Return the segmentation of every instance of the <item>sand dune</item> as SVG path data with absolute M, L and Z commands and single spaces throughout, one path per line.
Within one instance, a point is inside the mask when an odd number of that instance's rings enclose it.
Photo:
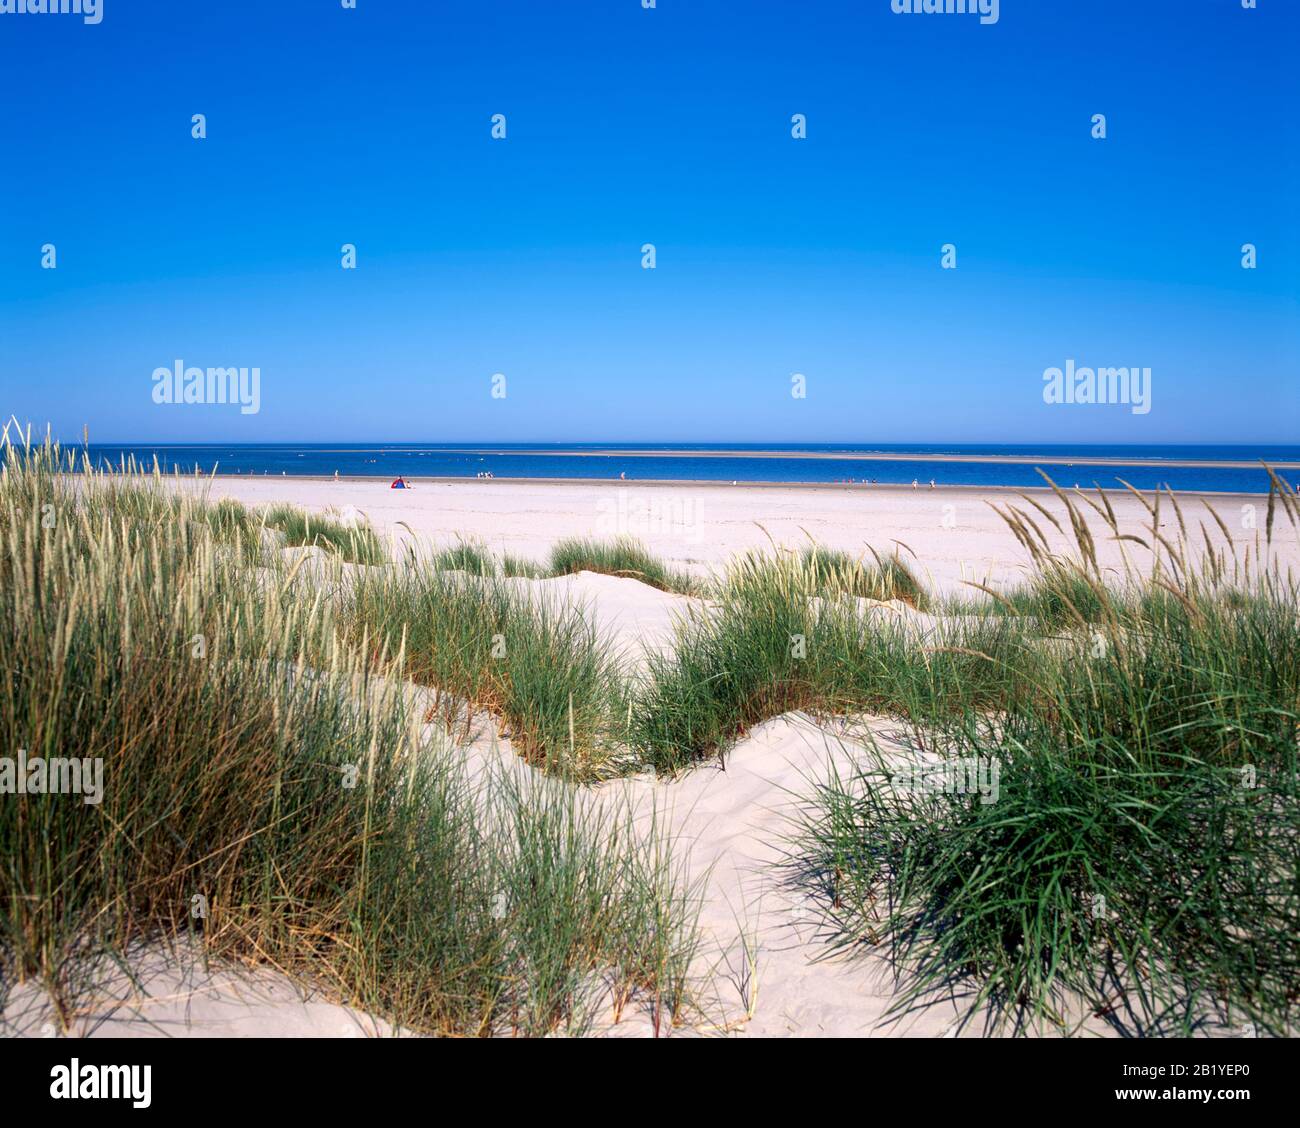
M 826 934 L 812 899 L 791 883 L 785 850 L 800 800 L 834 760 L 844 764 L 864 734 L 905 756 L 887 720 L 865 718 L 832 731 L 794 713 L 753 729 L 720 763 L 706 763 L 670 782 L 643 776 L 613 781 L 588 791 L 590 803 L 630 797 L 644 813 L 666 820 L 705 891 L 700 974 L 710 973 L 715 993 L 706 1018 L 680 1034 L 979 1036 L 978 1022 L 956 1030 L 957 1005 L 947 998 L 895 1020 L 885 1014 L 896 992 L 890 966 L 880 953 L 827 957 Z M 958 591 L 964 578 L 1013 583 L 1028 562 L 1024 552 L 983 498 L 950 492 L 839 492 L 686 486 L 638 492 L 681 521 L 646 529 L 613 486 L 519 486 L 506 482 L 427 485 L 402 493 L 375 483 L 219 480 L 211 494 L 255 504 L 284 500 L 319 511 L 356 505 L 382 533 L 442 546 L 462 536 L 480 539 L 491 549 L 543 558 L 554 540 L 566 536 L 639 535 L 661 556 L 704 572 L 743 549 L 814 541 L 851 550 L 903 542 L 919 557 L 919 569 L 937 591 Z M 229 968 L 203 973 L 156 954 L 146 961 L 142 983 L 108 982 L 100 1005 L 74 1019 L 74 1032 L 90 1035 L 250 1035 L 337 1036 L 392 1033 L 385 1024 L 323 999 L 305 998 L 301 989 L 267 970 L 248 975 Z M 699 601 L 655 590 L 634 580 L 584 573 L 555 579 L 512 582 L 586 607 L 598 628 L 634 661 L 646 651 L 671 646 L 674 619 Z M 479 718 L 472 737 L 458 752 L 480 768 L 530 772 L 488 718 Z M 52 1016 L 39 994 L 19 990 L 4 1015 L 11 1033 L 49 1034 Z M 1253 542 L 1256 533 L 1242 525 L 1243 500 L 1212 502 L 1239 545 Z M 1150 519 L 1137 498 L 1114 500 L 1121 523 L 1137 531 Z M 605 1033 L 632 1036 L 652 1034 L 648 1019 L 632 1014 Z M 924 633 L 935 621 L 898 607 L 875 605 L 865 613 L 914 617 Z M 1110 541 L 1101 545 L 1102 558 L 1120 566 L 1123 548 Z M 1195 522 L 1203 501 L 1184 502 L 1188 522 Z M 1081 1021 L 1081 1029 L 1104 1033 L 1098 1021 Z M 1050 511 L 1062 509 L 1053 498 L 1038 498 Z M 430 740 L 444 739 L 431 725 Z
M 1029 558 L 993 507 L 1016 502 L 1016 492 L 948 489 L 745 487 L 691 483 L 627 488 L 614 483 L 516 483 L 504 480 L 420 484 L 408 491 L 392 491 L 384 481 L 220 478 L 209 486 L 213 498 L 230 497 L 252 505 L 283 501 L 320 512 L 354 506 L 367 515 L 377 530 L 442 546 L 464 538 L 481 540 L 489 549 L 542 559 L 558 539 L 575 536 L 635 536 L 663 558 L 701 575 L 746 549 L 816 543 L 853 552 L 900 550 L 938 592 L 959 592 L 965 581 L 1010 585 L 1021 577 Z M 1241 551 L 1264 534 L 1264 498 L 1183 495 L 1178 499 L 1190 531 L 1198 543 L 1200 522 L 1215 545 L 1224 539 L 1206 507 L 1212 505 Z M 1062 524 L 1062 533 L 1036 513 L 1035 519 L 1058 551 L 1069 552 L 1073 543 L 1063 505 L 1047 491 L 1036 491 L 1034 498 Z M 1127 493 L 1109 495 L 1122 531 L 1141 535 L 1152 519 L 1140 500 Z M 1148 555 L 1135 544 L 1103 540 L 1097 545 L 1103 565 L 1121 569 L 1126 554 L 1141 567 Z M 1178 528 L 1172 505 L 1165 498 L 1160 515 L 1166 535 Z M 1296 538 L 1286 537 L 1279 549 L 1286 564 L 1297 563 Z

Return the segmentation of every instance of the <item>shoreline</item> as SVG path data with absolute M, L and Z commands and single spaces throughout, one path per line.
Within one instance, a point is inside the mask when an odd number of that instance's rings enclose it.
M 1129 466 L 1147 468 L 1259 469 L 1267 465 L 1276 470 L 1300 470 L 1300 462 L 1267 463 L 1263 460 L 1210 460 L 1198 459 L 1120 458 L 1109 456 L 1084 456 L 1058 460 L 1034 455 L 1005 455 L 816 451 L 765 451 L 610 449 L 568 450 L 475 448 L 456 448 L 449 453 L 501 456 L 607 457 L 649 458 L 794 459 L 800 460 L 938 462 L 995 464 L 1074 466 Z M 385 454 L 425 452 L 425 448 L 414 447 L 407 449 L 383 448 Z M 364 448 L 354 450 L 330 451 L 321 453 L 360 453 Z
M 915 487 L 899 483 L 879 483 L 871 486 L 858 482 L 800 482 L 693 479 L 639 479 L 503 477 L 484 479 L 468 477 L 402 475 L 404 480 L 416 487 L 423 485 L 478 485 L 581 486 L 643 488 L 715 488 L 724 489 L 838 491 L 875 493 L 938 494 L 948 490 L 984 492 L 1054 494 L 1052 488 L 1046 485 L 1016 486 L 958 483 L 937 483 L 933 490 L 925 483 Z M 219 480 L 223 482 L 309 482 L 365 484 L 391 481 L 387 475 L 314 475 L 215 473 L 197 475 L 176 473 L 163 477 L 182 480 Z M 1190 490 L 1174 490 L 1177 498 L 1251 499 L 1267 498 L 1268 492 Z M 1111 494 L 1132 496 L 1126 489 L 1101 486 Z M 1098 486 L 1080 483 L 1079 492 L 1095 493 Z M 1074 486 L 1057 484 L 1064 493 L 1074 492 Z M 1168 491 L 1140 490 L 1143 495 Z
M 773 460 L 984 464 L 989 465 L 1093 466 L 1108 467 L 1219 469 L 1300 471 L 1300 460 L 1180 458 L 1098 455 L 1010 454 L 898 452 L 876 451 L 820 451 L 765 449 L 758 450 L 617 448 L 567 449 L 441 446 L 437 444 L 402 446 L 301 447 L 291 442 L 250 445 L 309 450 L 313 455 L 381 453 L 385 455 L 418 454 L 582 458 Z M 128 442 L 91 444 L 118 450 L 185 450 L 215 452 L 242 445 L 237 443 L 180 443 Z M 71 442 L 62 444 L 67 450 L 79 445 Z
M 546 560 L 557 543 L 574 538 L 610 539 L 627 534 L 669 563 L 702 576 L 748 551 L 813 542 L 859 555 L 870 545 L 888 551 L 895 542 L 916 562 L 926 586 L 936 593 L 959 591 L 970 580 L 1016 583 L 1033 563 L 1001 512 L 1008 506 L 1046 508 L 1056 519 L 1041 526 L 1053 553 L 1068 555 L 1076 550 L 1065 500 L 1085 511 L 1100 498 L 1093 488 L 1064 489 L 969 486 L 864 486 L 840 483 L 743 483 L 600 479 L 412 478 L 410 490 L 391 490 L 387 478 L 301 478 L 268 474 L 169 479 L 178 487 L 255 505 L 285 502 L 315 513 L 357 511 L 382 535 L 394 534 L 403 542 L 443 548 L 471 540 L 496 553 Z M 1224 539 L 1217 525 L 1221 519 L 1240 553 L 1262 536 L 1268 495 L 1174 493 L 1190 523 L 1202 522 L 1216 545 Z M 1124 570 L 1126 562 L 1148 563 L 1153 492 L 1105 491 L 1123 532 L 1141 540 L 1105 536 L 1096 545 L 1102 567 Z M 1274 548 L 1290 566 L 1300 566 L 1290 542 Z M 1159 513 L 1162 525 L 1178 521 L 1172 505 Z
M 214 678 L 210 667 L 175 661 L 178 692 L 138 699 L 163 712 L 118 711 L 141 719 L 120 743 L 114 731 L 96 736 L 108 752 L 129 747 L 132 772 L 109 806 L 142 827 L 159 825 L 175 798 L 150 787 L 181 787 L 214 756 L 207 701 L 231 718 L 218 766 L 235 806 L 216 840 L 240 842 L 264 820 L 258 781 L 269 756 L 284 747 L 286 787 L 308 787 L 291 859 L 322 855 L 326 864 L 369 832 L 371 778 L 396 785 L 379 793 L 416 814 L 435 793 L 416 793 L 403 768 L 415 754 L 473 799 L 463 838 L 454 823 L 380 822 L 373 840 L 391 851 L 373 873 L 405 871 L 409 832 L 429 828 L 432 858 L 485 858 L 469 876 L 484 897 L 514 873 L 528 843 L 508 837 L 521 811 L 625 882 L 598 887 L 620 945 L 584 955 L 573 982 L 594 990 L 572 1013 L 579 1018 L 571 1031 L 552 1008 L 520 1027 L 518 1007 L 436 1010 L 404 991 L 385 993 L 387 966 L 355 964 L 329 947 L 258 948 L 244 963 L 187 964 L 155 949 L 123 947 L 130 973 L 100 980 L 67 978 L 89 986 L 68 1006 L 59 993 L 28 988 L 0 1012 L 0 1026 L 30 1034 L 67 1022 L 72 1034 L 242 1036 L 434 1033 L 960 1037 L 999 1033 L 997 1007 L 963 1010 L 980 973 L 961 963 L 916 998 L 899 993 L 916 982 L 885 946 L 828 960 L 825 889 L 839 886 L 789 881 L 792 841 L 812 809 L 858 796 L 837 783 L 883 767 L 916 790 L 931 776 L 942 731 L 915 704 L 984 704 L 978 696 L 990 661 L 1007 672 L 999 692 L 1042 692 L 1043 728 L 1015 750 L 1058 809 L 1087 811 L 1130 800 L 1129 782 L 1151 778 L 1140 764 L 1118 781 L 1076 757 L 1077 731 L 1103 731 L 1101 722 L 1134 701 L 1174 755 L 1185 726 L 1168 724 L 1169 701 L 1202 724 L 1207 709 L 1201 667 L 1221 669 L 1229 691 L 1209 702 L 1210 718 L 1242 717 L 1241 702 L 1256 702 L 1241 727 L 1261 733 L 1292 696 L 1272 700 L 1247 697 L 1288 652 L 1272 645 L 1271 625 L 1294 631 L 1294 606 L 1274 606 L 1260 630 L 1222 637 L 1242 638 L 1244 648 L 1219 657 L 1199 649 L 1175 648 L 1187 635 L 1173 634 L 1126 698 L 1128 650 L 1109 647 L 1104 619 L 1090 620 L 1091 640 L 1068 617 L 1000 614 L 992 600 L 1020 591 L 1043 564 L 1003 511 L 1020 510 L 1034 523 L 1044 551 L 1052 560 L 1074 558 L 1082 539 L 1066 500 L 1078 510 L 1085 495 L 1051 496 L 1044 486 L 1019 503 L 1009 488 L 415 478 L 413 491 L 393 491 L 382 477 L 159 476 L 158 486 L 205 502 L 230 499 L 250 508 L 282 503 L 382 538 L 374 554 L 294 541 L 255 519 L 208 525 L 205 506 L 161 509 L 163 520 L 147 522 L 168 540 L 117 536 L 116 525 L 138 513 L 127 500 L 100 525 L 103 545 L 125 544 L 137 557 L 90 554 L 96 582 L 80 605 L 107 604 L 133 593 L 130 617 L 111 618 L 75 674 L 108 671 L 90 690 L 39 685 L 31 697 L 37 709 L 53 698 L 64 732 L 92 707 L 110 708 L 138 682 L 116 664 L 128 638 L 145 658 L 192 645 L 196 613 L 226 662 L 226 646 L 293 671 L 290 678 Z M 1300 554 L 1292 540 L 1265 543 L 1263 508 L 1236 499 L 1179 495 L 1191 504 L 1153 513 L 1146 497 L 1109 494 L 1108 519 L 1087 512 L 1090 573 L 1109 590 L 1154 575 L 1152 544 L 1251 560 L 1287 575 L 1281 591 L 1295 592 Z M 458 924 L 424 885 L 390 887 L 398 928 L 404 915 L 432 910 L 451 921 L 438 936 L 455 937 L 429 946 L 418 933 L 408 947 L 383 915 L 361 917 L 406 982 L 430 994 L 455 976 L 481 986 L 478 998 L 512 1000 L 513 984 L 521 980 L 514 949 L 482 966 L 484 945 L 469 949 Z M 787 573 L 780 564 L 810 544 L 846 555 L 869 570 L 895 557 L 903 578 L 862 591 L 845 586 L 845 602 L 805 588 L 799 561 Z M 534 922 L 580 911 L 585 901 L 523 875 L 505 893 L 521 909 L 494 916 L 470 938 L 515 945 Z M 38 537 L 49 537 L 51 565 L 76 578 L 90 521 L 60 517 L 46 533 L 43 514 L 28 502 L 41 483 L 4 478 L 10 513 L 21 507 L 31 533 L 9 538 L 11 556 Z M 1108 1035 L 1130 1033 L 1092 998 L 1065 991 L 1012 1033 Z M 754 554 L 772 578 L 759 590 L 791 609 L 773 620 L 767 597 L 727 634 L 694 634 L 708 623 L 734 621 L 714 613 L 737 590 L 726 585 L 727 569 Z M 234 550 L 192 553 L 193 568 L 173 574 L 152 565 L 177 528 L 228 529 L 227 547 L 255 533 L 255 557 Z M 365 809 L 316 784 L 319 765 L 346 767 L 391 752 L 391 773 L 367 775 Z M 988 774 L 961 788 L 1014 805 L 1003 826 L 1042 810 L 1041 793 L 1006 788 L 999 800 L 994 765 L 1003 745 L 990 744 Z M 657 587 L 642 557 L 567 552 L 562 543 L 631 535 L 675 582 Z M 331 676 L 350 677 L 356 707 L 339 709 L 335 694 L 296 694 L 313 670 L 329 661 Z M 1222 929 L 1280 934 L 1263 896 L 1234 917 L 1225 909 Z M 846 856 L 838 829 L 806 844 L 807 874 L 829 874 L 828 860 Z M 810 687 L 803 699 L 776 694 L 737 702 L 727 687 L 733 669 L 756 685 Z M 12 568 L 16 609 L 39 603 L 45 580 L 22 561 Z M 1218 761 L 1170 797 L 1218 799 L 1222 767 Z M 701 985 L 662 1029 L 659 983 Z M 1159 630 L 1200 630 L 1197 616 L 1166 616 L 1158 602 L 1143 621 L 1160 646 Z M 564 755 L 585 770 L 554 791 L 531 791 Z M 355 902 L 325 900 L 309 921 L 329 936 Z M 12 650 L 10 666 L 61 654 L 43 634 Z M 175 773 L 145 742 L 161 730 L 169 753 L 179 742 L 187 772 Z M 1195 1030 L 1230 1035 L 1232 1014 L 1206 1008 Z M 1012 649 L 991 651 L 982 642 L 984 625 L 1003 624 Z M 400 666 L 370 665 L 375 643 L 400 645 Z M 676 711 L 688 676 L 704 702 L 700 713 Z M 283 718 L 284 736 L 246 727 L 246 716 Z M 188 893 L 188 857 L 161 877 Z M 114 889 L 130 888 L 130 856 L 114 848 L 102 852 L 125 861 Z M 21 840 L 29 857 L 44 857 L 40 829 Z M 1162 1018 L 1135 1017 L 1133 1032 L 1159 1033 Z M 508 697 L 474 696 L 478 684 L 507 685 Z M 684 905 L 683 916 L 649 915 L 647 906 Z M 939 819 L 920 830 L 894 823 L 899 833 L 946 833 Z M 639 858 L 666 859 L 672 870 L 641 871 Z M 575 688 L 592 709 L 575 728 Z M 1086 716 L 1056 708 L 1070 690 Z M 617 979 L 629 964 L 658 978 Z M 659 889 L 655 872 L 671 875 L 652 903 L 639 892 Z M 104 479 L 64 477 L 71 492 Z M 572 806 L 554 807 L 533 797 L 560 794 Z M 267 879 L 251 870 L 241 889 L 256 889 Z M 794 640 L 817 647 L 809 667 Z M 345 873 L 369 877 L 364 855 Z M 154 807 L 140 811 L 138 794 L 157 795 Z M 1239 520 L 1234 509 L 1259 510 L 1259 520 Z M 1170 855 L 1167 870 L 1177 876 L 1179 857 Z

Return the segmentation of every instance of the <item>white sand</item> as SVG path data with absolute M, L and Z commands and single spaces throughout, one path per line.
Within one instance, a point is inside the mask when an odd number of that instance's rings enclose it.
M 961 591 L 963 580 L 998 583 L 1015 582 L 1029 558 L 991 505 L 1024 504 L 1015 491 L 878 487 L 810 488 L 688 484 L 623 486 L 613 483 L 516 483 L 507 480 L 417 483 L 410 491 L 391 490 L 386 482 L 347 480 L 339 482 L 266 477 L 217 479 L 211 486 L 212 497 L 232 497 L 251 505 L 285 501 L 316 511 L 356 506 L 380 531 L 445 546 L 461 538 L 480 541 L 493 550 L 543 559 L 554 542 L 565 537 L 631 535 L 643 540 L 660 556 L 703 573 L 741 551 L 777 544 L 796 547 L 811 541 L 856 553 L 901 551 L 939 592 Z M 1184 518 L 1197 543 L 1203 522 L 1217 545 L 1224 539 L 1205 505 L 1213 505 L 1241 552 L 1263 534 L 1266 501 L 1261 497 L 1180 495 Z M 1122 531 L 1149 538 L 1150 516 L 1132 494 L 1110 494 Z M 1074 548 L 1063 506 L 1046 490 L 1032 492 L 1066 530 L 1062 535 L 1035 512 L 1035 519 L 1059 552 Z M 1099 540 L 1099 556 L 1106 566 L 1121 568 L 1126 550 L 1135 562 L 1145 566 L 1147 555 L 1135 544 Z M 1162 532 L 1168 537 L 1177 532 L 1177 518 L 1167 497 L 1161 507 Z M 1297 563 L 1296 537 L 1282 535 L 1286 563 Z M 1089 510 L 1094 536 L 1101 538 L 1105 525 Z M 1252 507 L 1256 528 L 1246 527 L 1243 507 Z
M 253 505 L 284 500 L 317 511 L 357 506 L 379 531 L 443 547 L 460 536 L 483 541 L 489 548 L 543 559 L 554 540 L 568 536 L 638 535 L 659 555 L 703 572 L 743 549 L 813 541 L 854 551 L 906 542 L 934 591 L 958 592 L 963 579 L 1014 583 L 1029 559 L 987 502 L 1012 503 L 1015 494 L 946 490 L 756 488 L 699 485 L 618 487 L 606 484 L 424 483 L 409 491 L 391 491 L 385 483 L 223 479 L 213 484 L 211 493 Z M 591 794 L 589 802 L 625 792 L 647 810 L 655 804 L 689 854 L 692 874 L 707 878 L 701 972 L 714 967 L 713 1025 L 694 1032 L 745 1035 L 953 1035 L 957 1006 L 944 999 L 893 1022 L 884 1016 L 895 990 L 883 953 L 826 959 L 825 934 L 812 901 L 789 887 L 783 862 L 797 802 L 825 772 L 828 759 L 847 760 L 842 739 L 792 714 L 763 724 L 729 753 L 724 769 L 711 762 L 669 783 L 643 777 L 611 783 Z M 294 987 L 271 974 L 186 976 L 165 966 L 153 971 L 148 1000 L 127 984 L 73 1024 L 77 1033 L 269 1034 L 333 1036 L 387 1031 L 387 1027 L 321 1000 L 305 1001 Z M 628 652 L 671 644 L 673 618 L 693 601 L 629 580 L 586 573 L 532 584 L 588 606 L 600 629 Z M 463 753 L 474 762 L 528 771 L 487 721 Z M 1261 499 L 1221 498 L 1212 502 L 1242 553 L 1257 535 L 1243 524 L 1243 506 L 1253 504 L 1262 530 L 1265 510 Z M 51 1018 L 39 995 L 17 993 L 5 1015 L 9 1028 L 36 1035 Z M 1150 518 L 1137 498 L 1118 496 L 1112 501 L 1126 531 L 1141 535 Z M 1190 530 L 1204 519 L 1217 545 L 1223 538 L 1199 499 L 1182 500 Z M 645 1016 L 631 1013 L 609 1034 L 642 1036 L 652 1032 Z M 1104 562 L 1118 568 L 1124 548 L 1107 540 L 1098 545 Z M 1037 499 L 1069 529 L 1060 503 L 1044 492 Z M 891 723 L 875 719 L 870 729 L 889 748 Z M 1296 537 L 1286 533 L 1284 563 L 1294 567 Z M 1168 503 L 1162 511 L 1166 537 L 1178 530 Z M 1071 539 L 1052 533 L 1059 550 L 1068 551 Z M 1098 1020 L 1086 1020 L 1083 1029 L 1105 1032 Z M 958 1036 L 980 1036 L 978 1022 Z
M 7 1037 L 323 1037 L 346 1038 L 391 1036 L 392 1028 L 382 1020 L 319 998 L 315 998 L 281 973 L 266 969 L 204 968 L 198 953 L 173 953 L 154 948 L 131 959 L 131 975 L 109 968 L 90 1003 L 71 1017 L 65 1032 L 42 990 L 29 983 L 15 989 L 5 1009 L 0 1033 Z

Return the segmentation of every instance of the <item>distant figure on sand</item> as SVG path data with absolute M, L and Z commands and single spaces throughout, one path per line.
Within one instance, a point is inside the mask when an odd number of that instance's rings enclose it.
M 336 469 L 334 472 L 334 481 L 337 482 L 340 480 L 339 471 Z
M 391 483 L 390 489 L 405 489 L 409 488 L 402 477 L 400 476 Z
M 912 488 L 914 489 L 918 488 L 919 484 L 917 479 L 914 479 L 912 483 Z
M 626 480 L 626 473 L 624 472 L 620 472 L 620 480 Z
M 933 478 L 929 482 L 929 486 L 932 490 L 936 488 L 936 484 Z

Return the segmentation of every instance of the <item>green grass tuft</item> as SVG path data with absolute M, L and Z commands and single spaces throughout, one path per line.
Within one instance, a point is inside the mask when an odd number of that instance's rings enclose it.
M 646 549 L 640 542 L 626 536 L 608 541 L 573 538 L 560 541 L 553 546 L 550 558 L 550 574 L 560 576 L 586 571 L 634 579 L 660 590 L 689 595 L 698 593 L 699 583 L 684 571 L 670 568 Z
M 898 753 L 875 749 L 816 788 L 801 835 L 802 876 L 823 895 L 838 947 L 888 944 L 905 986 L 892 1007 L 898 1013 L 959 986 L 967 1017 L 986 1005 L 996 1024 L 1046 1023 L 1070 1033 L 1063 1009 L 1070 999 L 1084 1003 L 1083 1016 L 1131 1034 L 1190 1034 L 1208 1020 L 1282 1035 L 1293 1029 L 1300 970 L 1300 912 L 1296 844 L 1300 839 L 1297 744 L 1300 728 L 1300 595 L 1293 576 L 1211 556 L 1193 568 L 1184 543 L 1166 542 L 1149 575 L 1127 577 L 1120 587 L 1103 588 L 1083 515 L 1070 507 L 1081 555 L 1074 565 L 1047 556 L 1026 511 L 1005 514 L 1045 571 L 1013 605 L 1064 629 L 1051 639 L 1034 641 L 1021 618 L 1003 620 L 1025 635 L 1029 660 L 1013 671 L 1014 692 L 931 715 L 911 750 L 941 772 L 923 787 Z M 1278 486 L 1269 501 L 1296 524 L 1300 509 L 1294 496 Z M 970 783 L 978 775 L 997 784 L 984 798 Z
M 430 566 L 439 570 L 460 571 L 481 577 L 489 577 L 497 574 L 496 562 L 487 548 L 475 542 L 461 541 L 454 546 L 435 553 Z
M 406 676 L 437 691 L 438 711 L 449 726 L 461 719 L 463 702 L 492 712 L 502 720 L 516 750 L 528 760 L 548 770 L 586 780 L 616 773 L 626 756 L 618 743 L 626 712 L 626 693 L 614 655 L 578 609 L 548 598 L 533 598 L 497 577 L 483 578 L 429 568 L 413 561 L 403 568 L 358 578 L 351 587 L 344 614 L 350 638 L 367 641 L 376 652 L 394 653 L 404 645 Z
M 614 1008 L 641 1007 L 661 1029 L 684 1019 L 691 1004 L 688 972 L 698 944 L 698 898 L 656 827 L 559 782 L 516 776 L 472 780 L 458 754 L 425 734 L 422 715 L 410 711 L 399 640 L 386 654 L 375 630 L 349 643 L 358 609 L 336 606 L 347 592 L 294 583 L 276 557 L 254 570 L 227 538 L 243 539 L 243 516 L 147 476 L 81 471 L 51 445 L 6 449 L 0 484 L 0 664 L 9 672 L 0 702 L 0 748 L 101 762 L 103 789 L 91 805 L 75 794 L 5 796 L 0 805 L 0 1009 L 14 983 L 35 978 L 68 1016 L 91 1004 L 94 973 L 128 959 L 144 945 L 198 944 L 202 958 L 273 967 L 410 1031 L 457 1035 L 583 1033 Z M 575 743 L 588 740 L 587 688 L 601 683 L 604 667 L 591 638 L 569 619 L 502 605 L 509 672 L 485 671 L 508 706 L 533 709 L 520 723 L 538 726 L 537 743 L 564 744 L 555 715 L 568 685 L 574 692 Z M 412 582 L 408 592 L 455 607 L 460 595 Z M 412 614 L 416 636 L 454 643 L 455 637 Z M 366 596 L 382 598 L 384 570 L 367 571 Z
M 335 554 L 342 560 L 367 565 L 383 565 L 391 559 L 381 540 L 368 525 L 351 526 L 329 517 L 310 513 L 297 507 L 285 504 L 277 504 L 267 508 L 263 516 L 266 527 L 280 531 L 284 536 L 286 545 L 318 547 Z

